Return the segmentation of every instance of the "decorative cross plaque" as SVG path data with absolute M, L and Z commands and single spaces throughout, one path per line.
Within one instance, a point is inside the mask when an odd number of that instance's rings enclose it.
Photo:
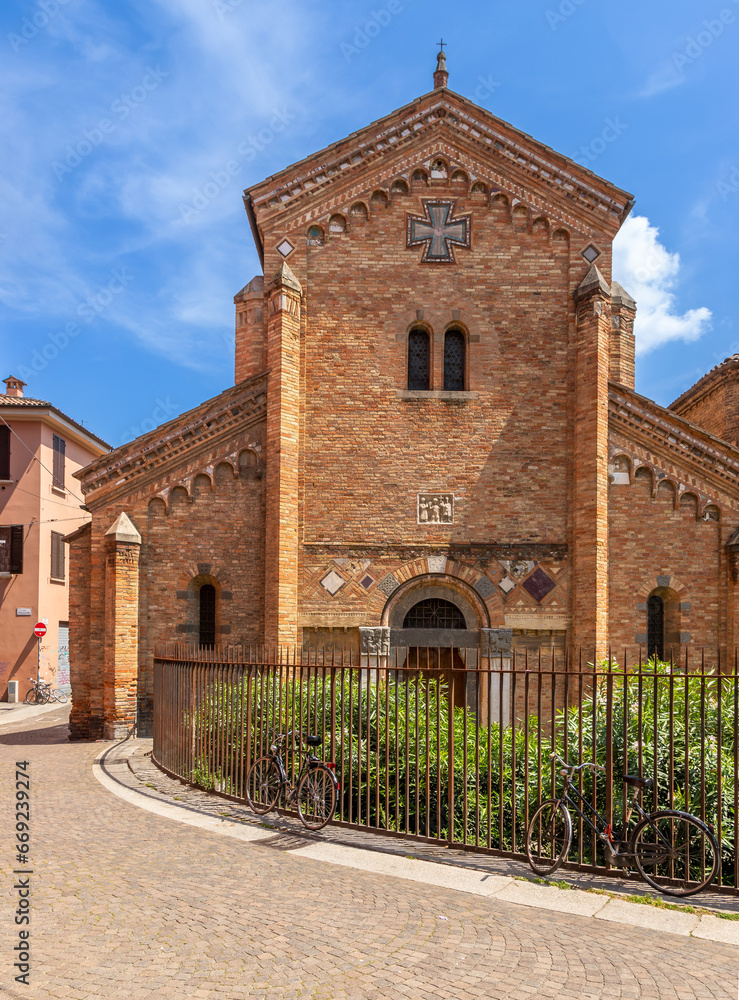
M 471 249 L 471 214 L 454 218 L 456 201 L 423 200 L 422 204 L 426 213 L 425 217 L 407 214 L 407 249 L 425 245 L 422 262 L 441 263 L 455 263 L 454 250 L 455 246 Z

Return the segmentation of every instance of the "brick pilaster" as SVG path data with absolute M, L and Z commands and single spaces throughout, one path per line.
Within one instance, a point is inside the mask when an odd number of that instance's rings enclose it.
M 610 379 L 633 390 L 635 386 L 635 348 L 634 325 L 636 313 L 636 301 L 615 281 L 611 289 L 611 324 L 610 347 Z
M 270 284 L 268 292 L 268 368 L 266 478 L 267 507 L 265 569 L 265 640 L 269 643 L 293 644 L 297 641 L 299 509 L 298 502 L 300 391 L 300 334 L 301 286 L 288 266 L 283 264 Z
M 105 614 L 105 648 L 103 710 L 103 731 L 105 739 L 113 739 L 125 736 L 136 720 L 138 669 L 139 587 L 139 565 L 141 537 L 128 516 L 123 512 L 106 533 Z
M 577 326 L 575 395 L 574 462 L 573 645 L 583 649 L 583 656 L 602 655 L 607 651 L 608 633 L 608 382 L 610 362 L 610 335 L 611 329 L 610 288 L 597 268 L 593 265 L 576 292 Z
M 91 528 L 89 523 L 65 539 L 69 544 L 69 652 L 70 678 L 73 694 L 69 725 L 70 740 L 85 740 L 90 738 L 90 633 L 92 612 L 91 607 Z

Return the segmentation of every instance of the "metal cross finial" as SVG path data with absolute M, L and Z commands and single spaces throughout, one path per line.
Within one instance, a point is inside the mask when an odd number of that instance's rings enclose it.
M 446 44 L 449 44 L 443 42 L 443 37 L 439 44 L 442 52 Z

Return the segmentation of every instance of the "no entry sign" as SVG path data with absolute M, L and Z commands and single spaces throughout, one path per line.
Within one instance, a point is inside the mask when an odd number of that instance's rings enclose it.
M 37 638 L 41 638 L 45 636 L 47 631 L 47 626 L 42 622 L 38 622 L 34 627 L 34 634 Z

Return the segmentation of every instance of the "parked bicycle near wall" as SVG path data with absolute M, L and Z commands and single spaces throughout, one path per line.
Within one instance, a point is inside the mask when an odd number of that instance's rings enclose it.
M 332 764 L 323 762 L 311 752 L 310 748 L 322 745 L 322 737 L 290 732 L 274 734 L 270 754 L 258 758 L 252 765 L 247 776 L 247 799 L 253 811 L 258 814 L 265 814 L 275 807 L 283 789 L 285 793 L 285 806 L 296 803 L 299 816 L 304 826 L 311 830 L 318 830 L 324 827 L 334 814 L 339 786 Z M 304 740 L 308 750 L 286 744 L 294 737 Z
M 67 702 L 67 696 L 64 692 L 57 688 L 52 688 L 50 683 L 42 679 L 30 678 L 32 686 L 27 693 L 24 702 L 30 705 L 41 704 L 45 704 L 51 701 L 56 701 L 62 704 Z
M 709 826 L 697 817 L 684 811 L 664 810 L 647 813 L 638 802 L 639 791 L 649 789 L 653 783 L 651 778 L 629 775 L 623 777 L 624 783 L 632 789 L 631 799 L 627 799 L 623 827 L 619 835 L 573 785 L 574 773 L 589 769 L 602 772 L 606 769 L 590 762 L 575 767 L 553 753 L 551 759 L 563 765 L 560 775 L 565 778 L 561 797 L 543 802 L 533 815 L 527 831 L 526 850 L 531 869 L 538 875 L 550 875 L 565 862 L 570 849 L 573 833 L 572 819 L 569 807 L 573 808 L 601 841 L 609 864 L 625 869 L 632 862 L 645 882 L 667 895 L 686 896 L 702 891 L 713 880 L 719 864 L 720 852 L 714 835 Z M 635 810 L 640 819 L 629 836 L 630 823 Z M 578 801 L 588 810 L 589 816 L 580 807 Z

